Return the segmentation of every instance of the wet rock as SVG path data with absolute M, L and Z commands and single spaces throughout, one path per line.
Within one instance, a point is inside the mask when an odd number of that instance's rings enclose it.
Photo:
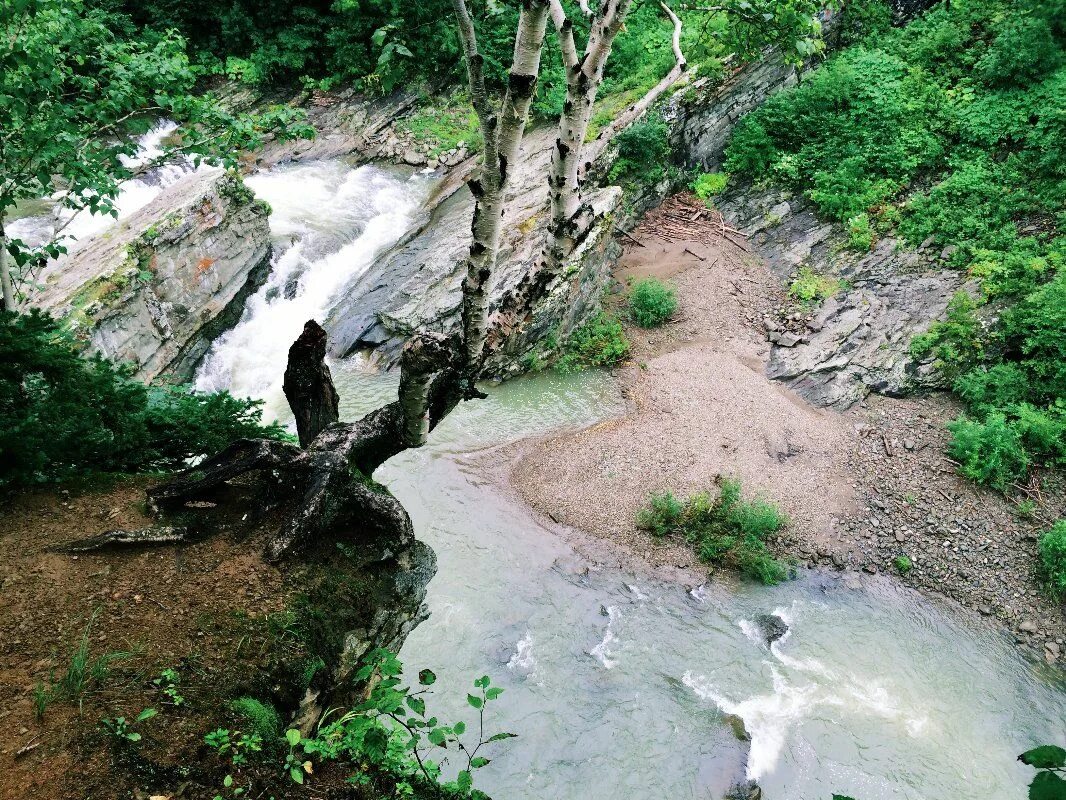
M 753 621 L 758 628 L 767 646 L 780 639 L 788 632 L 789 628 L 785 621 L 775 614 L 760 614 L 755 617 Z
M 738 784 L 731 788 L 725 796 L 724 800 L 762 800 L 763 796 L 763 792 L 755 781 L 748 781 L 743 783 Z
M 724 714 L 723 719 L 730 728 L 737 741 L 748 742 L 752 741 L 750 735 L 746 728 L 743 718 L 738 715 L 732 714 Z

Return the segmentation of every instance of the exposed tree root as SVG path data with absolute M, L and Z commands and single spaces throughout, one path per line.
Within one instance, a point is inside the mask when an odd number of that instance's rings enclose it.
M 57 549 L 57 552 L 74 553 L 91 552 L 122 547 L 182 543 L 188 541 L 192 538 L 187 528 L 162 525 L 139 530 L 115 530 L 102 533 L 95 536 L 73 542 Z

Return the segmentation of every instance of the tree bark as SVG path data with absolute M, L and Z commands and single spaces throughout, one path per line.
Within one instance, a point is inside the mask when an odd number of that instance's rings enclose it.
M 453 0 L 466 60 L 470 95 L 485 140 L 481 174 L 469 184 L 476 201 L 472 226 L 472 240 L 466 264 L 466 276 L 463 287 L 462 314 L 466 370 L 472 377 L 480 367 L 484 347 L 489 283 L 498 255 L 509 169 L 516 163 L 532 98 L 535 91 L 547 22 L 548 0 L 529 0 L 523 4 L 520 14 L 507 90 L 498 110 L 489 101 L 483 73 L 483 58 L 478 51 L 475 30 L 465 0 Z
M 8 258 L 7 247 L 7 239 L 2 218 L 0 218 L 0 286 L 2 286 L 3 306 L 5 311 L 12 312 L 16 311 L 13 285 Z
M 332 381 L 330 370 L 325 362 L 327 334 L 315 320 L 308 320 L 301 334 L 289 349 L 287 366 L 284 376 L 283 389 L 288 403 L 294 414 L 300 445 L 306 447 L 327 426 L 339 420 L 339 397 Z

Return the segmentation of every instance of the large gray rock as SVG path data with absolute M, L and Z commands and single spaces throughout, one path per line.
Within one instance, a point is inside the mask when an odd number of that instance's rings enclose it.
M 960 273 L 945 269 L 935 255 L 910 249 L 893 237 L 882 238 L 869 253 L 849 251 L 842 226 L 820 221 L 810 201 L 778 190 L 758 190 L 746 185 L 729 192 L 719 204 L 727 220 L 750 236 L 750 243 L 786 285 L 796 270 L 806 267 L 818 274 L 837 277 L 842 289 L 819 306 L 799 337 L 771 333 L 772 351 L 767 374 L 786 383 L 816 405 L 845 409 L 873 391 L 891 396 L 938 386 L 941 379 L 929 364 L 916 361 L 910 354 L 910 342 L 944 314 L 950 298 L 964 285 Z
M 43 275 L 44 289 L 30 298 L 30 303 L 66 319 L 73 334 L 88 348 L 114 360 L 134 365 L 137 377 L 147 381 L 166 373 L 186 380 L 215 337 L 239 320 L 246 298 L 261 285 L 269 271 L 271 250 L 268 222 L 269 208 L 252 194 L 238 178 L 216 169 L 191 173 L 162 191 L 149 205 L 73 249 Z

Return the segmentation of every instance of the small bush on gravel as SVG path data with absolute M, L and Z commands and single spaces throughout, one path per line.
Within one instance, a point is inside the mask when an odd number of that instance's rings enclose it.
M 828 299 L 836 294 L 842 287 L 842 282 L 837 278 L 816 273 L 808 267 L 801 267 L 797 276 L 790 286 L 789 293 L 797 299 L 805 303 L 813 303 Z
M 1024 475 L 1029 465 L 1029 457 L 1022 443 L 1022 437 L 1007 421 L 1003 413 L 990 414 L 982 423 L 963 417 L 947 425 L 953 436 L 948 452 L 959 464 L 959 472 L 966 477 L 1004 492 L 1010 485 Z
M 633 284 L 629 294 L 629 301 L 631 313 L 635 322 L 642 327 L 649 328 L 661 325 L 671 318 L 677 309 L 676 293 L 673 288 L 654 278 L 645 278 Z
M 639 528 L 647 530 L 657 537 L 661 537 L 678 530 L 684 510 L 682 503 L 670 492 L 664 492 L 660 494 L 653 494 L 649 499 L 647 507 L 639 511 L 637 517 L 637 524 Z
M 910 572 L 913 567 L 911 559 L 905 555 L 900 555 L 894 559 L 893 563 L 897 570 L 901 575 L 905 575 Z
M 588 368 L 613 366 L 628 356 L 630 347 L 623 328 L 618 319 L 612 315 L 601 311 L 598 315 L 573 332 L 564 346 L 563 353 L 556 366 L 562 372 L 576 372 Z
M 708 493 L 698 493 L 680 501 L 670 492 L 651 494 L 647 506 L 637 514 L 637 526 L 659 537 L 678 533 L 694 546 L 699 557 L 706 562 L 733 566 L 747 576 L 768 585 L 776 584 L 789 577 L 789 567 L 769 554 L 764 541 L 787 524 L 787 518 L 775 505 L 764 499 L 743 500 L 740 482 L 723 478 L 718 497 L 713 501 Z
M 1050 593 L 1055 597 L 1061 599 L 1066 598 L 1066 519 L 1058 521 L 1050 530 L 1042 535 L 1039 546 L 1041 561 Z

